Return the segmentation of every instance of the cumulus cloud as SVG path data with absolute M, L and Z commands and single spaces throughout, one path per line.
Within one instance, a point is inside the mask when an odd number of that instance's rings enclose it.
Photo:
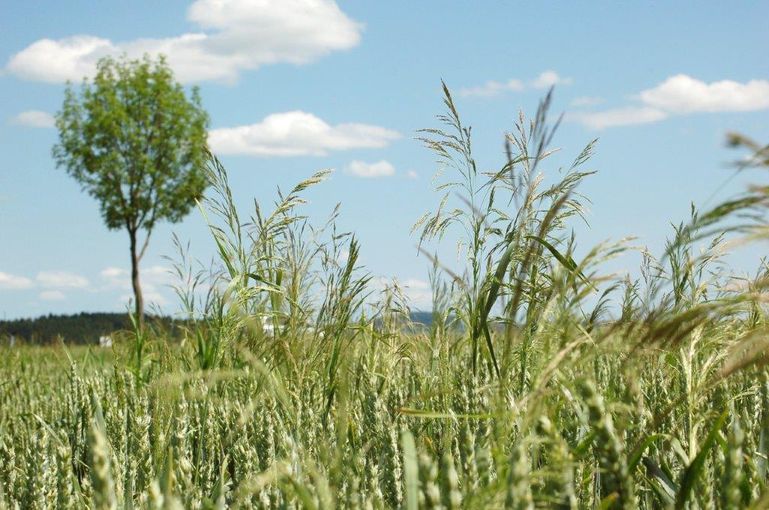
M 572 83 L 572 78 L 563 78 L 556 72 L 552 70 L 548 70 L 543 72 L 536 78 L 528 82 L 528 85 L 519 79 L 511 79 L 503 82 L 492 80 L 478 86 L 467 87 L 459 89 L 459 95 L 463 97 L 483 97 L 488 98 L 498 96 L 508 92 L 521 92 L 528 88 L 541 89 L 556 85 L 567 85 Z
M 56 83 L 68 80 L 77 81 L 94 74 L 97 61 L 103 56 L 125 54 L 134 59 L 146 53 L 152 55 L 165 54 L 178 79 L 185 82 L 212 80 L 233 82 L 243 70 L 254 70 L 264 65 L 285 62 L 299 65 L 313 61 L 331 52 L 352 48 L 359 43 L 363 26 L 346 15 L 333 0 L 197 0 L 188 8 L 187 17 L 199 30 L 165 38 L 148 38 L 119 42 L 91 35 L 77 35 L 61 39 L 40 39 L 12 56 L 6 67 L 8 71 L 24 79 Z
M 300 111 L 291 111 L 282 113 L 271 114 L 258 123 L 242 126 L 214 129 L 209 132 L 208 144 L 216 154 L 263 156 L 322 156 L 331 151 L 336 151 L 361 148 L 382 148 L 401 136 L 395 131 L 373 125 L 353 123 L 330 125 L 313 114 Z
M 625 107 L 596 112 L 580 112 L 568 114 L 567 119 L 579 122 L 592 129 L 600 130 L 611 127 L 651 123 L 664 119 L 669 115 L 665 112 L 652 107 Z
M 741 83 L 730 80 L 725 80 L 708 83 L 698 80 L 684 74 L 678 74 L 667 79 L 656 87 L 640 92 L 640 98 L 646 105 L 674 113 L 711 112 L 733 112 L 761 110 L 769 108 L 769 80 L 751 80 L 745 83 Z
M 25 277 L 10 274 L 2 272 L 0 272 L 0 289 L 13 290 L 19 290 L 31 288 L 34 284 L 33 281 Z
M 47 39 L 38 40 L 11 57 L 6 67 L 7 71 L 23 79 L 53 83 L 63 82 L 68 80 L 77 81 L 94 74 L 96 61 L 101 57 L 120 51 L 109 40 L 87 35 L 77 35 L 57 40 Z
M 395 175 L 395 169 L 392 164 L 385 160 L 372 163 L 367 163 L 359 160 L 355 160 L 350 163 L 346 169 L 346 172 L 357 177 L 368 178 L 388 177 Z
M 167 305 L 169 301 L 162 291 L 168 287 L 173 281 L 172 273 L 168 267 L 156 265 L 140 269 L 140 278 L 143 297 L 148 306 L 157 305 Z M 100 273 L 104 286 L 102 290 L 118 290 L 122 292 L 118 299 L 124 304 L 133 299 L 132 287 L 130 277 L 130 273 L 127 269 L 116 267 L 106 267 Z
M 99 290 L 120 290 L 124 292 L 132 291 L 132 287 L 130 277 L 130 272 L 126 269 L 114 267 L 108 267 L 99 272 L 104 286 Z
M 110 280 L 121 277 L 121 276 L 126 275 L 127 277 L 128 272 L 123 269 L 115 267 L 109 267 L 102 270 L 99 274 L 104 278 Z
M 543 89 L 558 85 L 567 85 L 571 84 L 573 80 L 570 78 L 561 77 L 558 73 L 552 70 L 548 70 L 543 72 L 535 79 L 531 82 L 531 86 L 536 89 Z
M 50 128 L 55 126 L 55 118 L 49 113 L 43 111 L 33 110 L 29 110 L 20 113 L 11 119 L 12 124 L 21 126 L 37 128 Z
M 13 275 L 6 273 L 0 272 L 0 289 L 17 290 L 35 288 L 42 288 L 47 290 L 70 289 L 81 289 L 89 286 L 89 281 L 84 277 L 77 274 L 65 271 L 40 271 L 36 276 L 34 280 L 25 277 Z
M 592 129 L 601 129 L 609 127 L 657 122 L 670 116 L 697 113 L 730 112 L 742 112 L 769 109 L 769 80 L 752 80 L 742 83 L 731 80 L 724 80 L 707 83 L 684 74 L 679 74 L 668 78 L 655 87 L 642 91 L 634 97 L 639 104 L 596 112 L 574 112 L 567 117 Z
M 85 277 L 72 273 L 64 271 L 42 271 L 37 274 L 36 280 L 39 285 L 45 288 L 52 288 L 56 289 L 65 288 L 84 288 L 89 286 L 89 281 Z
M 67 297 L 63 292 L 56 290 L 48 290 L 40 293 L 38 297 L 42 300 L 51 301 L 58 301 L 63 300 Z
M 129 271 L 121 268 L 113 267 L 107 267 L 100 272 L 101 282 L 93 286 L 88 279 L 75 273 L 64 271 L 39 271 L 34 279 L 0 272 L 0 290 L 16 290 L 39 289 L 38 298 L 45 301 L 59 301 L 67 298 L 64 290 L 87 290 L 100 293 L 117 291 L 121 293 L 120 302 L 124 303 L 133 298 Z M 141 271 L 144 298 L 148 305 L 164 305 L 170 302 L 162 290 L 172 282 L 173 278 L 167 267 L 161 266 L 151 266 Z
M 140 279 L 143 287 L 152 287 L 171 284 L 172 278 L 172 274 L 170 268 L 163 266 L 158 265 L 145 268 L 140 268 Z M 130 272 L 128 269 L 110 266 L 100 271 L 100 275 L 103 281 L 109 286 L 114 288 L 131 289 Z
M 497 96 L 505 92 L 516 92 L 523 91 L 525 88 L 523 82 L 517 79 L 512 79 L 505 82 L 493 81 L 495 80 L 488 81 L 482 85 L 478 86 L 462 88 L 459 91 L 459 95 L 463 97 L 492 97 Z
M 413 170 L 409 170 L 407 174 L 407 177 L 410 179 L 414 180 L 418 179 L 418 174 L 417 172 Z

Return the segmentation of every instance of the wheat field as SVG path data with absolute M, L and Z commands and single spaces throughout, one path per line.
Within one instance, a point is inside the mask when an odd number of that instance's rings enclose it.
M 503 165 L 491 173 L 477 169 L 469 128 L 465 128 L 447 89 L 439 127 L 418 135 L 443 170 L 436 209 L 418 220 L 414 230 L 432 266 L 433 315 L 430 326 L 412 325 L 404 291 L 395 281 L 381 292 L 359 262 L 360 246 L 353 235 L 336 231 L 335 215 L 319 225 L 302 215 L 303 192 L 328 176 L 322 171 L 279 197 L 271 212 L 256 206 L 244 220 L 234 204 L 224 168 L 212 155 L 209 166 L 213 192 L 201 206 L 219 254 L 215 270 L 199 270 L 181 241 L 175 267 L 178 297 L 188 321 L 182 342 L 169 342 L 158 325 L 123 333 L 111 349 L 24 346 L 0 351 L 0 508 L 444 508 L 769 508 L 769 373 L 767 369 L 767 266 L 756 256 L 756 276 L 735 278 L 721 260 L 727 248 L 765 238 L 766 187 L 755 186 L 707 211 L 696 211 L 671 232 L 665 251 L 656 256 L 644 251 L 637 277 L 606 273 L 606 262 L 636 248 L 627 240 L 603 244 L 578 254 L 570 225 L 586 211 L 579 184 L 588 177 L 592 142 L 561 172 L 548 167 L 557 123 L 548 124 L 549 94 L 531 120 L 522 117 L 507 138 Z M 462 268 L 431 255 L 428 247 L 454 236 L 462 240 Z M 746 160 L 761 166 L 766 156 Z

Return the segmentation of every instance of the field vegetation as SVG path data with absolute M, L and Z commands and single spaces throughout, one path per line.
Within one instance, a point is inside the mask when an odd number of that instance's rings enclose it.
M 769 386 L 767 359 L 766 266 L 759 260 L 754 278 L 734 278 L 720 261 L 727 248 L 765 237 L 764 216 L 769 190 L 757 186 L 707 211 L 696 211 L 672 231 L 664 254 L 645 253 L 638 279 L 605 273 L 606 261 L 634 249 L 629 241 L 601 244 L 578 256 L 570 225 L 586 211 L 578 184 L 588 176 L 592 142 L 562 171 L 549 166 L 556 123 L 548 124 L 549 94 L 530 121 L 521 116 L 507 139 L 504 163 L 493 172 L 480 171 L 473 153 L 470 130 L 464 126 L 447 89 L 439 127 L 419 133 L 444 170 L 436 209 L 417 221 L 415 231 L 432 264 L 433 320 L 427 331 L 410 328 L 408 302 L 397 282 L 375 293 L 371 276 L 359 264 L 359 245 L 354 235 L 337 231 L 334 214 L 319 225 L 302 216 L 303 192 L 328 176 L 322 171 L 279 197 L 271 212 L 256 204 L 246 220 L 234 205 L 223 166 L 212 156 L 208 171 L 214 193 L 201 205 L 217 247 L 220 269 L 199 272 L 182 242 L 176 266 L 179 298 L 190 320 L 180 342 L 168 342 L 163 331 L 147 325 L 110 350 L 27 347 L 1 351 L 0 362 L 0 508 L 516 508 L 768 508 Z M 428 253 L 428 245 L 460 236 L 466 266 L 457 271 Z M 767 149 L 755 145 L 744 164 L 764 165 Z M 745 139 L 733 135 L 733 144 L 749 146 Z

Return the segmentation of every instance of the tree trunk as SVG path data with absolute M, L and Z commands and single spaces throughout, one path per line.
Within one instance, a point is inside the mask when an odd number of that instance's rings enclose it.
M 137 251 L 137 232 L 129 229 L 131 260 L 131 277 L 133 290 L 135 298 L 135 311 L 138 328 L 143 329 L 143 321 L 144 317 L 143 304 L 143 298 L 140 284 L 139 273 L 139 267 L 140 257 Z

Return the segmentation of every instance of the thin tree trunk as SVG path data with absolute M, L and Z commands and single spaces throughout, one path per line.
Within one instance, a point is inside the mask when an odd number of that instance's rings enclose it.
M 131 277 L 134 295 L 135 297 L 135 312 L 138 326 L 141 330 L 143 327 L 144 312 L 143 307 L 143 298 L 140 284 L 139 273 L 139 268 L 140 256 L 137 252 L 137 232 L 129 229 L 131 260 Z

